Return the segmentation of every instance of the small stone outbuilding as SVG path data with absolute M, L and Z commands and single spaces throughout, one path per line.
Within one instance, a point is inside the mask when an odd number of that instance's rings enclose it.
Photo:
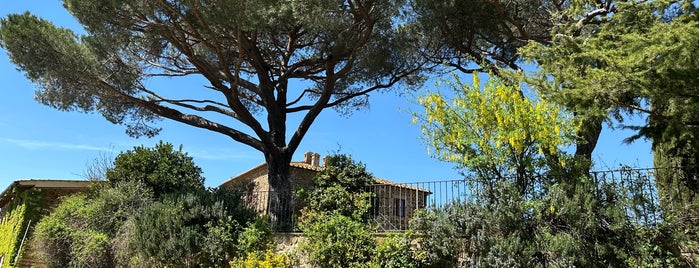
M 43 216 L 47 215 L 59 204 L 61 197 L 81 192 L 87 190 L 91 182 L 87 181 L 67 180 L 42 180 L 29 179 L 13 181 L 4 191 L 0 192 L 0 237 L 0 268 L 9 267 L 42 267 L 46 266 L 34 255 L 33 227 Z

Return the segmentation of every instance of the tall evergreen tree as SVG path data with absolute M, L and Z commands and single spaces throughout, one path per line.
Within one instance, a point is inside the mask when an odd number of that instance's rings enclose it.
M 542 1 L 516 0 L 501 0 L 441 1 L 415 0 L 411 2 L 416 15 L 415 28 L 422 38 L 423 55 L 438 66 L 448 66 L 466 74 L 477 71 L 488 72 L 502 76 L 510 71 L 523 71 L 524 62 L 518 50 L 530 43 L 548 46 L 554 44 L 560 25 L 579 25 L 583 27 L 595 27 L 603 21 L 598 18 L 613 13 L 615 0 L 587 1 L 546 0 Z M 575 154 L 590 162 L 600 134 L 605 116 L 594 116 L 585 109 L 573 110 L 583 127 L 579 128 Z M 571 36 L 582 36 L 582 31 L 572 31 Z
M 642 138 L 651 140 L 656 167 L 660 169 L 656 181 L 668 218 L 689 226 L 697 226 L 699 219 L 695 213 L 699 200 L 695 197 L 699 189 L 695 167 L 699 150 L 699 137 L 696 133 L 699 120 L 699 80 L 695 77 L 699 70 L 699 17 L 692 1 L 651 1 L 641 2 L 617 2 L 612 8 L 613 14 L 599 14 L 592 18 L 593 24 L 568 24 L 557 29 L 551 46 L 533 44 L 525 49 L 525 55 L 537 62 L 541 68 L 540 84 L 555 99 L 562 100 L 576 111 L 585 111 L 590 117 L 606 120 L 611 117 L 621 121 L 624 114 L 640 114 L 647 117 L 645 126 L 627 126 L 638 131 L 628 142 Z M 570 12 L 593 14 L 595 5 L 582 5 Z M 661 169 L 682 166 L 683 170 L 666 171 Z M 574 17 L 576 13 L 563 13 Z
M 196 1 L 94 0 L 87 1 L 65 0 L 63 5 L 84 26 L 85 34 L 81 35 L 28 13 L 10 15 L 0 21 L 0 45 L 8 51 L 11 60 L 39 87 L 36 95 L 37 101 L 60 110 L 71 111 L 98 112 L 111 122 L 127 125 L 127 134 L 134 136 L 153 136 L 160 130 L 149 123 L 162 117 L 222 134 L 263 153 L 268 166 L 270 188 L 286 194 L 290 186 L 289 164 L 292 156 L 320 112 L 329 107 L 346 113 L 367 104 L 368 93 L 389 88 L 402 81 L 413 83 L 420 81 L 413 76 L 420 66 L 407 48 L 411 43 L 396 25 L 400 9 L 404 4 L 402 0 L 292 1 L 285 0 L 265 1 L 235 0 Z M 179 79 L 186 77 L 204 78 L 204 85 L 193 89 L 173 86 L 158 87 L 145 82 L 156 77 Z M 291 133 L 287 127 L 287 116 L 300 113 L 300 122 Z M 288 203 L 289 194 L 273 195 L 271 206 Z

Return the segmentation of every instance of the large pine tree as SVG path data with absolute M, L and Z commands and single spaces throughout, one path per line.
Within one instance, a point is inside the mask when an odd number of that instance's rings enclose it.
M 70 29 L 56 27 L 53 23 L 30 14 L 14 14 L 0 20 L 0 45 L 7 50 L 11 60 L 39 87 L 36 97 L 42 103 L 60 110 L 101 113 L 110 122 L 127 125 L 127 133 L 133 136 L 154 135 L 160 130 L 150 124 L 154 119 L 165 118 L 225 135 L 263 153 L 267 163 L 271 189 L 283 195 L 272 195 L 272 211 L 279 211 L 289 198 L 289 164 L 292 156 L 320 112 L 329 107 L 347 112 L 367 104 L 369 92 L 392 87 L 401 81 L 418 82 L 413 76 L 420 66 L 407 45 L 412 44 L 396 25 L 400 9 L 405 3 L 399 0 L 362 0 L 334 1 L 317 0 L 287 1 L 283 0 L 267 1 L 233 0 L 193 1 L 168 0 L 162 1 L 131 0 L 117 1 L 91 0 L 64 0 L 64 6 L 84 26 L 84 34 L 80 36 Z M 196 77 L 205 81 L 201 87 L 183 88 L 174 83 L 159 88 L 145 82 L 155 77 L 167 77 L 176 80 Z M 301 120 L 297 126 L 289 128 L 287 118 L 291 114 L 298 114 Z

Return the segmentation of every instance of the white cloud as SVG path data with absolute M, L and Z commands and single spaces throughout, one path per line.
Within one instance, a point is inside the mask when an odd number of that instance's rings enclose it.
M 17 146 L 32 150 L 45 149 L 68 150 L 76 150 L 99 151 L 107 151 L 105 152 L 113 151 L 113 148 L 102 147 L 83 144 L 66 143 L 62 142 L 36 140 L 16 139 L 5 138 L 3 141 Z
M 37 140 L 5 138 L 0 138 L 0 142 L 11 144 L 20 147 L 31 150 L 61 150 L 84 151 L 97 151 L 118 154 L 119 151 L 129 150 L 138 145 L 134 144 L 123 143 L 116 146 L 112 145 L 108 147 L 99 146 L 95 146 L 87 144 L 83 144 L 64 142 Z M 185 146 L 184 151 L 196 159 L 209 160 L 254 160 L 262 156 L 256 151 L 248 149 L 242 149 L 238 150 L 232 149 L 209 149 L 193 148 Z

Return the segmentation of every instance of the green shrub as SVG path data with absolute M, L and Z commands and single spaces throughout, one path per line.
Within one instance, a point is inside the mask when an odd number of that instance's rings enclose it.
M 416 247 L 413 257 L 431 267 L 453 267 L 457 266 L 482 267 L 644 267 L 686 266 L 681 261 L 673 232 L 661 226 L 642 227 L 626 216 L 624 195 L 621 189 L 608 188 L 601 199 L 596 197 L 593 184 L 584 177 L 578 181 L 569 184 L 563 183 L 548 186 L 544 195 L 527 198 L 520 196 L 515 185 L 502 182 L 474 200 L 454 203 L 439 209 L 431 209 L 420 213 L 411 221 L 409 234 Z
M 310 191 L 301 190 L 299 194 L 301 199 L 305 201 L 307 205 L 306 210 L 325 212 L 333 211 L 357 220 L 366 220 L 371 206 L 370 201 L 371 193 L 367 191 L 367 186 L 373 182 L 373 177 L 362 163 L 353 161 L 350 156 L 344 155 L 333 155 L 326 158 L 325 168 L 316 175 L 313 180 Z
M 270 248 L 272 242 L 270 239 L 271 232 L 272 232 L 268 217 L 259 217 L 254 221 L 253 221 L 240 232 L 237 243 L 238 251 L 244 256 L 252 252 L 263 252 Z
M 320 267 L 368 267 L 371 259 L 376 242 L 371 234 L 372 229 L 366 222 L 371 205 L 369 201 L 372 193 L 366 192 L 366 188 L 373 180 L 373 176 L 368 172 L 363 164 L 355 162 L 348 155 L 333 155 L 326 159 L 325 168 L 314 177 L 311 191 L 300 191 L 299 195 L 308 205 L 302 210 L 299 227 L 306 234 L 306 238 L 301 245 L 301 250 L 307 253 L 311 262 Z
M 202 171 L 193 161 L 193 159 L 180 149 L 175 151 L 172 144 L 160 142 L 153 148 L 149 148 L 142 146 L 136 147 L 132 150 L 120 153 L 114 161 L 114 166 L 105 173 L 108 181 L 113 184 L 123 181 L 132 181 L 136 180 L 141 182 L 153 191 L 154 195 L 158 197 L 165 194 L 203 190 L 204 188 L 204 179 L 201 175 Z
M 93 267 L 159 267 L 226 266 L 236 255 L 238 234 L 245 225 L 254 218 L 255 213 L 244 207 L 242 200 L 238 194 L 219 189 L 209 190 L 204 188 L 200 170 L 182 151 L 174 152 L 171 145 L 161 143 L 153 149 L 139 147 L 118 156 L 114 168 L 107 172 L 110 183 L 97 187 L 87 193 L 65 198 L 53 212 L 36 225 L 36 237 L 40 254 L 50 267 L 82 266 Z
M 109 254 L 110 250 L 108 244 L 109 238 L 104 232 L 90 223 L 90 218 L 96 214 L 95 210 L 99 206 L 90 201 L 86 195 L 80 194 L 65 198 L 52 214 L 42 219 L 37 225 L 35 231 L 35 238 L 38 243 L 38 249 L 41 257 L 47 262 L 47 266 L 52 267 L 80 266 L 99 267 L 115 267 Z
M 38 251 L 41 258 L 45 260 L 50 267 L 82 266 L 99 267 L 113 267 L 117 265 L 114 255 L 131 255 L 135 253 L 129 249 L 130 237 L 117 236 L 122 224 L 141 211 L 143 207 L 152 202 L 152 194 L 137 182 L 123 182 L 114 187 L 105 187 L 97 189 L 95 193 L 78 194 L 64 198 L 51 214 L 45 217 L 36 225 L 35 238 L 38 244 Z
M 291 267 L 291 260 L 288 255 L 275 253 L 271 250 L 268 250 L 263 253 L 258 251 L 252 252 L 247 253 L 246 258 L 237 258 L 229 263 L 231 268 L 282 268 Z
M 416 268 L 421 267 L 425 264 L 415 255 L 411 246 L 411 240 L 405 234 L 394 234 L 387 237 L 379 244 L 373 257 L 371 263 L 371 268 Z
M 9 267 L 14 264 L 14 260 L 18 252 L 20 243 L 24 232 L 25 218 L 26 204 L 23 203 L 19 204 L 11 204 L 9 207 L 9 211 L 3 211 L 2 219 L 0 217 L 0 255 L 6 256 L 0 264 L 3 267 Z
M 77 230 L 72 234 L 73 243 L 72 245 L 73 249 L 72 254 L 74 259 L 70 266 L 79 267 L 114 267 L 113 259 L 111 249 L 109 245 L 110 241 L 110 236 L 102 232 L 90 230 L 85 231 L 81 230 Z
M 4 256 L 4 260 L 0 262 L 0 267 L 10 267 L 14 266 L 18 255 L 22 254 L 20 247 L 26 231 L 28 227 L 31 228 L 30 223 L 34 225 L 39 217 L 43 203 L 42 192 L 39 190 L 32 189 L 28 190 L 23 190 L 18 193 L 19 196 L 10 202 L 1 214 L 0 221 L 0 256 Z
M 301 249 L 307 253 L 311 262 L 319 267 L 367 267 L 370 261 L 376 244 L 374 237 L 371 232 L 373 231 L 368 225 L 336 212 L 324 212 L 320 213 L 313 213 L 305 216 L 300 225 L 301 229 L 306 235 L 306 239 L 301 245 Z
M 215 193 L 207 191 L 169 196 L 146 207 L 142 213 L 136 216 L 135 229 L 137 250 L 157 263 L 170 267 L 207 267 L 214 266 L 219 267 L 227 264 L 236 254 L 236 243 L 242 227 L 252 220 L 252 213 L 240 213 L 241 208 L 233 204 L 226 204 L 226 197 L 217 198 Z M 249 215 L 244 217 L 239 215 Z

